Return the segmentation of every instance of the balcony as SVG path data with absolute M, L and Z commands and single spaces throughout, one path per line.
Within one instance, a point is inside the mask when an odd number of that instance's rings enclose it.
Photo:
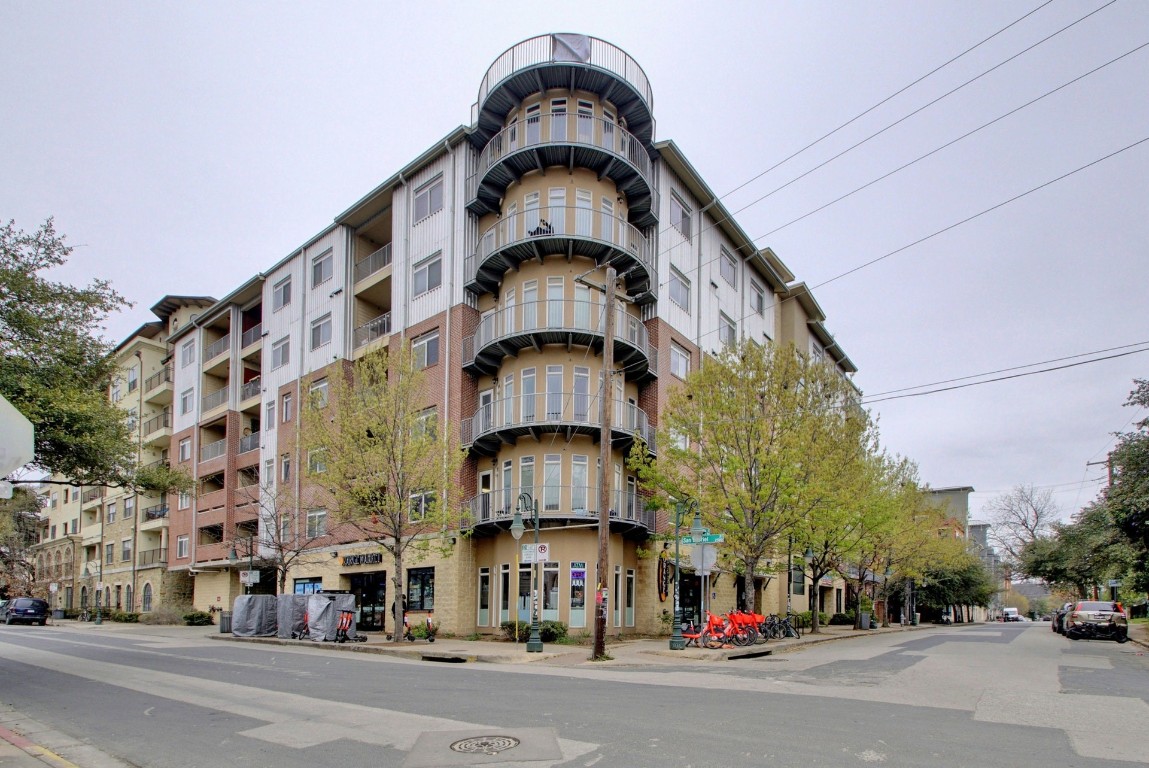
M 167 564 L 167 550 L 160 548 L 158 549 L 143 550 L 138 553 L 138 565 L 142 567 L 153 566 L 162 566 Z
M 550 88 L 592 91 L 609 97 L 634 132 L 646 142 L 653 141 L 653 95 L 646 73 L 626 52 L 612 44 L 594 37 L 568 34 L 545 34 L 522 41 L 503 52 L 488 69 L 481 82 L 476 103 L 472 107 L 472 124 L 476 142 L 482 142 L 502 127 L 504 117 L 528 95 Z
M 241 334 L 241 349 L 245 349 L 259 342 L 262 338 L 262 324 L 257 324 Z
M 361 281 L 382 270 L 392 263 L 392 245 L 388 243 L 365 258 L 355 263 L 354 268 L 354 278 L 355 282 Z
M 173 373 L 171 365 L 165 367 L 145 379 L 143 390 L 147 401 L 166 404 L 172 401 L 172 389 Z
M 102 500 L 106 493 L 106 489 L 102 487 L 98 487 L 89 489 L 83 492 L 81 498 L 81 508 Z
M 597 437 L 601 430 L 600 398 L 584 392 L 554 392 L 520 395 L 501 399 L 479 408 L 472 417 L 461 421 L 460 442 L 479 455 L 494 456 L 504 444 L 512 444 L 520 437 L 528 435 L 541 440 L 543 434 L 561 433 L 568 438 L 577 433 Z M 614 400 L 612 415 L 612 448 L 627 448 L 636 438 L 645 440 L 650 451 L 655 454 L 655 429 L 650 426 L 646 412 L 629 402 Z
M 229 393 L 229 387 L 226 386 L 221 389 L 204 396 L 202 399 L 202 403 L 201 407 L 202 411 L 201 416 L 222 405 L 227 404 Z
M 227 440 L 224 438 L 201 446 L 200 455 L 200 461 L 205 462 L 223 455 L 226 451 Z
M 168 518 L 169 508 L 167 504 L 159 504 L 144 509 L 142 520 L 146 522 Z
M 216 357 L 225 353 L 229 350 L 231 341 L 230 334 L 226 334 L 217 340 L 204 345 L 204 364 Z
M 540 519 L 598 519 L 599 491 L 597 486 L 556 486 L 498 489 L 468 499 L 465 503 L 472 528 L 489 523 L 504 522 L 509 524 L 512 519 L 520 493 L 527 492 L 538 502 Z M 611 490 L 609 513 L 612 523 L 616 521 L 636 524 L 651 532 L 656 527 L 656 512 L 646 508 L 644 498 L 633 491 Z
M 243 384 L 241 388 L 240 397 L 241 402 L 254 398 L 260 397 L 262 392 L 262 384 L 261 377 L 257 376 Z
M 507 187 L 528 172 L 555 166 L 587 168 L 614 181 L 617 191 L 627 197 L 630 220 L 642 228 L 658 223 L 658 194 L 653 175 L 653 166 L 645 143 L 613 121 L 570 113 L 552 115 L 548 113 L 534 116 L 506 127 L 493 136 L 480 153 L 475 173 L 468 178 L 467 209 L 479 216 L 499 211 Z
M 164 412 L 146 420 L 143 424 L 141 432 L 143 441 L 147 443 L 170 436 L 171 432 L 171 414 L 168 410 Z
M 260 447 L 260 432 L 254 432 L 242 437 L 239 444 L 239 454 L 241 454 L 256 450 Z
M 652 284 L 657 272 L 657 256 L 653 243 L 638 228 L 607 213 L 586 208 L 559 206 L 544 206 L 505 216 L 480 235 L 475 254 L 465 256 L 463 272 L 466 288 L 478 294 L 498 291 L 507 271 L 518 268 L 524 261 L 537 260 L 548 255 L 567 255 L 571 252 L 593 259 L 596 264 L 613 264 L 620 273 L 627 272 L 627 292 L 637 304 L 656 300 L 656 290 Z
M 605 337 L 603 304 L 594 301 L 556 300 L 529 302 L 508 306 L 482 317 L 476 334 L 463 340 L 462 366 L 472 373 L 487 375 L 496 373 L 504 357 L 517 354 L 528 347 L 539 348 L 546 344 L 589 346 L 601 353 Z M 625 368 L 630 376 L 641 382 L 657 375 L 657 350 L 650 346 L 646 327 L 637 316 L 629 314 L 623 308 L 616 308 L 614 315 L 614 352 L 616 365 Z
M 356 328 L 353 333 L 353 346 L 356 350 L 378 339 L 391 334 L 391 313 L 387 312 Z

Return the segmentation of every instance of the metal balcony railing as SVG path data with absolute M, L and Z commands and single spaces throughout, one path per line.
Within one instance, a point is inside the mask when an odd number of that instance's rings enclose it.
M 354 268 L 354 277 L 355 281 L 362 280 L 379 271 L 391 264 L 392 258 L 392 245 L 388 243 L 361 260 L 355 263 Z
M 254 432 L 242 437 L 239 444 L 239 453 L 242 454 L 259 448 L 260 444 L 260 432 Z
M 388 312 L 371 320 L 355 329 L 353 333 L 353 348 L 358 348 L 391 333 L 391 313 Z
M 245 348 L 259 341 L 262 337 L 262 324 L 256 324 L 256 325 L 242 333 L 241 340 L 241 348 Z
M 93 488 L 83 492 L 81 499 L 81 504 L 87 504 L 102 498 L 105 497 L 106 489 L 102 487 Z
M 169 515 L 169 508 L 167 504 L 160 504 L 143 509 L 143 519 L 147 521 L 165 518 Z
M 463 445 L 468 445 L 484 435 L 504 430 L 530 429 L 546 426 L 569 426 L 598 427 L 602 424 L 599 397 L 577 392 L 546 392 L 502 398 L 479 408 L 472 418 L 462 420 L 460 437 Z M 650 425 L 646 412 L 628 401 L 613 400 L 612 430 L 630 433 L 646 441 L 653 453 L 655 445 L 655 429 Z
M 479 182 L 493 168 L 514 153 L 530 148 L 544 148 L 550 146 L 580 146 L 598 149 L 633 167 L 646 183 L 652 196 L 658 196 L 652 173 L 652 163 L 644 143 L 616 122 L 597 117 L 572 113 L 545 113 L 531 116 L 513 123 L 495 134 L 480 153 L 476 166 L 476 171 L 468 180 L 468 199 L 472 199 L 477 195 Z
M 473 107 L 472 124 L 477 117 L 477 112 L 486 101 L 489 94 L 505 80 L 521 70 L 552 62 L 582 61 L 591 68 L 599 69 L 617 76 L 630 85 L 644 102 L 649 110 L 653 112 L 653 95 L 647 76 L 640 66 L 625 51 L 610 43 L 594 37 L 577 36 L 578 39 L 585 40 L 588 46 L 583 55 L 574 55 L 572 50 L 563 43 L 564 36 L 545 34 L 522 41 L 504 51 L 488 69 L 479 87 L 477 102 Z
M 200 460 L 205 461 L 221 456 L 226 452 L 226 438 L 206 444 L 201 447 Z
M 139 552 L 138 557 L 138 564 L 141 566 L 166 564 L 168 560 L 166 549 L 158 548 L 157 549 L 145 550 Z
M 205 345 L 204 352 L 204 360 L 207 361 L 227 351 L 230 345 L 230 334 L 226 334 L 222 337 L 215 341 Z
M 229 390 L 229 387 L 226 386 L 221 389 L 206 395 L 202 399 L 202 409 L 205 413 L 227 402 Z
M 157 388 L 164 384 L 172 382 L 172 376 L 173 374 L 171 366 L 165 366 L 164 368 L 152 375 L 146 378 L 144 388 L 145 393 Z
M 258 397 L 262 391 L 262 386 L 261 377 L 258 376 L 242 384 L 240 398 L 241 401 L 254 397 Z
M 171 427 L 171 414 L 168 410 L 145 421 L 142 428 L 142 435 L 147 436 L 160 430 Z
M 542 485 L 533 487 L 516 487 L 504 489 L 495 489 L 471 498 L 465 502 L 473 525 L 500 520 L 509 520 L 513 517 L 521 492 L 529 493 L 538 504 L 540 517 L 584 517 L 597 520 L 600 499 L 598 485 Z M 655 528 L 655 512 L 646 508 L 645 499 L 632 489 L 614 489 L 609 492 L 610 504 L 609 508 L 611 520 L 638 521 L 650 529 Z

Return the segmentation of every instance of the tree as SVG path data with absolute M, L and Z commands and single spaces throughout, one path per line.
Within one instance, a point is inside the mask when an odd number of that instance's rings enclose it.
M 1106 494 L 1106 500 L 1115 524 L 1129 540 L 1136 556 L 1134 589 L 1149 590 L 1149 428 L 1149 420 L 1142 420 L 1136 432 L 1118 434 L 1118 444 L 1109 457 L 1112 483 Z M 1138 379 L 1125 405 L 1149 409 L 1149 380 Z
M 1059 517 L 1060 511 L 1052 499 L 1052 493 L 1049 489 L 1039 490 L 1032 486 L 1018 485 L 1009 492 L 990 501 L 986 506 L 986 513 L 991 524 L 989 537 L 997 545 L 1011 566 L 1016 566 L 1026 545 L 1051 531 L 1051 526 Z
M 1021 570 L 1028 576 L 1041 579 L 1054 588 L 1069 590 L 1078 597 L 1089 596 L 1094 586 L 1124 575 L 1133 565 L 1136 558 L 1135 549 L 1114 522 L 1108 504 L 1102 499 L 1088 505 L 1075 515 L 1070 524 L 1054 524 L 1052 536 L 1042 537 L 1030 543 L 1022 552 L 1019 561 Z
M 328 403 L 312 401 L 301 409 L 301 450 L 313 482 L 324 489 L 329 512 L 337 524 L 348 524 L 363 538 L 374 542 L 392 556 L 394 600 L 400 604 L 404 593 L 404 559 L 408 554 L 417 561 L 432 550 L 448 554 L 445 533 L 460 524 L 459 505 L 451 503 L 450 490 L 456 487 L 461 456 L 453 430 L 439 423 L 437 411 L 425 407 L 424 380 L 407 341 L 399 339 L 384 351 L 363 357 L 348 371 L 329 376 Z
M 745 590 L 738 600 L 740 607 L 752 609 L 754 577 L 762 572 L 759 564 L 776 556 L 787 533 L 803 518 L 833 514 L 844 502 L 843 486 L 853 477 L 856 462 L 868 447 L 872 426 L 867 414 L 854 405 L 855 389 L 834 368 L 798 352 L 792 345 L 761 346 L 746 341 L 705 359 L 703 366 L 690 374 L 683 385 L 671 391 L 659 426 L 657 459 L 638 446 L 629 459 L 642 484 L 661 501 L 698 499 L 703 519 L 710 529 L 725 535 L 726 565 L 744 576 Z
M 15 487 L 11 499 L 0 499 L 0 596 L 9 597 L 32 595 L 35 581 L 35 569 L 28 550 L 37 543 L 42 499 L 33 490 L 23 487 Z
M 39 273 L 64 264 L 72 251 L 50 218 L 32 234 L 17 229 L 11 220 L 0 228 L 0 391 L 33 425 L 35 432 L 35 465 L 42 470 L 67 477 L 71 483 L 89 485 L 130 483 L 134 465 L 134 450 L 123 412 L 109 401 L 106 392 L 115 370 L 111 345 L 97 336 L 97 329 L 109 313 L 129 305 L 105 280 L 95 280 L 84 288 L 49 281 Z
M 240 491 L 259 508 L 258 528 L 248 545 L 255 558 L 275 570 L 276 594 L 285 594 L 289 572 L 298 566 L 322 562 L 321 557 L 314 552 L 315 548 L 331 541 L 325 518 L 314 516 L 309 520 L 309 512 L 323 508 L 321 504 L 308 497 L 297 501 L 289 484 L 277 484 L 270 479 L 263 484 L 253 484 Z M 312 492 L 311 496 L 318 500 L 321 494 Z

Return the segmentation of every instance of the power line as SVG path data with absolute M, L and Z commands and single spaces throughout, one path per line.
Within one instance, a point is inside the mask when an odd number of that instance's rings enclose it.
M 1149 351 L 1149 346 L 1145 348 L 1119 353 L 1102 357 L 1039 370 L 1005 376 L 930 390 L 920 392 L 894 395 L 867 400 L 863 397 L 862 404 L 869 405 L 874 403 L 903 398 L 916 397 L 991 383 L 1061 370 L 1094 363 Z
M 994 375 L 1027 368 L 1061 362 L 1068 360 L 1142 346 L 1149 344 L 1149 340 L 1123 345 L 1041 361 L 1029 364 L 1021 365 L 974 374 L 950 379 L 875 393 L 869 396 L 874 398 L 914 390 Z

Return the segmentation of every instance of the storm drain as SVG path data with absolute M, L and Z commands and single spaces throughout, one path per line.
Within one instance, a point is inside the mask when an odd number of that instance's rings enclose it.
M 480 736 L 460 740 L 451 744 L 450 749 L 456 752 L 472 754 L 482 754 L 493 756 L 516 747 L 520 744 L 519 740 L 510 736 Z

